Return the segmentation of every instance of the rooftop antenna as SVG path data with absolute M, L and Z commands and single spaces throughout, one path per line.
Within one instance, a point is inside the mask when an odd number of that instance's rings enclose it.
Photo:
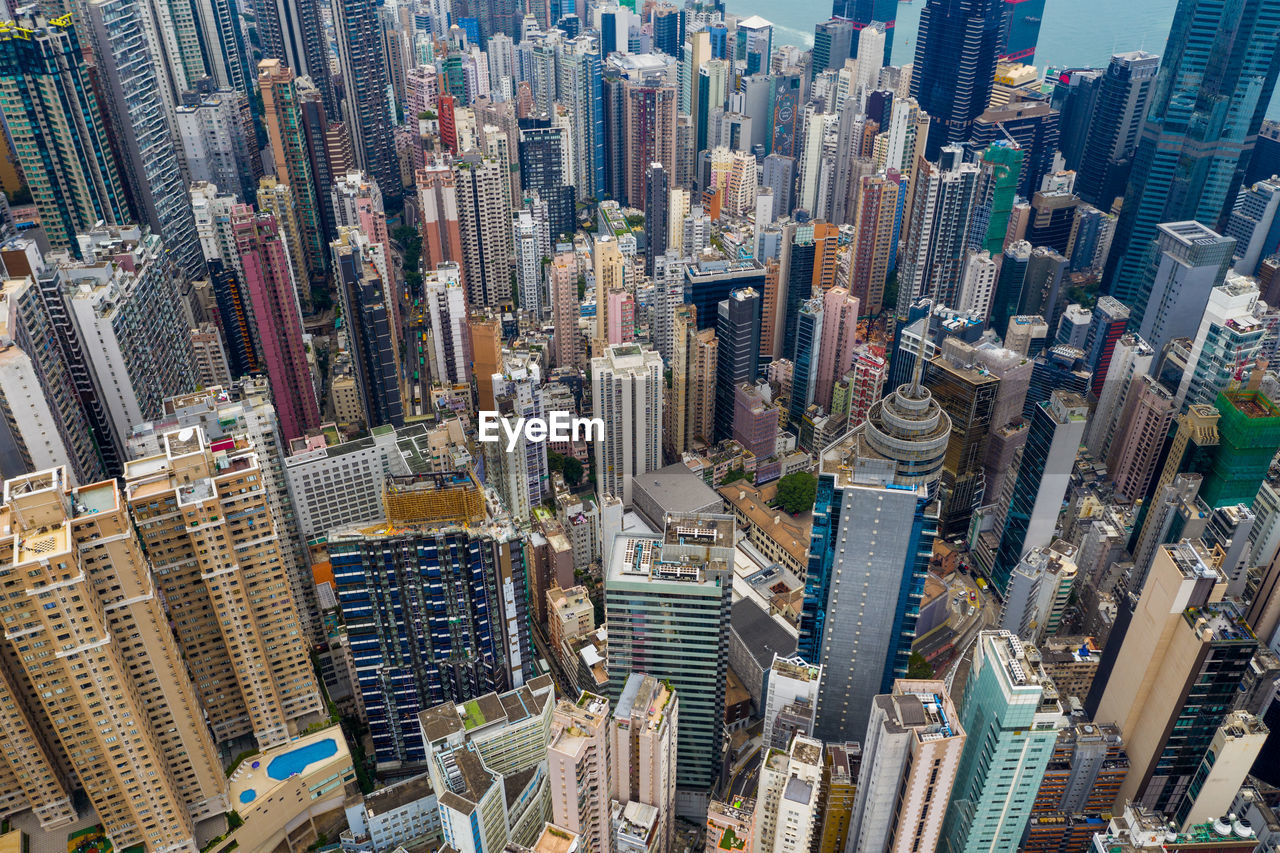
M 915 357 L 912 372 L 912 377 L 908 394 L 911 399 L 919 399 L 923 396 L 922 389 L 922 378 L 924 358 L 925 340 L 923 335 L 920 340 L 919 347 Z

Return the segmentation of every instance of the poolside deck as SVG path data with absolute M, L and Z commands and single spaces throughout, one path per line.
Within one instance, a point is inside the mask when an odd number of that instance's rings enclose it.
M 330 787 L 327 783 L 349 771 L 352 766 L 352 759 L 340 726 L 335 725 L 271 749 L 242 761 L 232 774 L 229 783 L 232 807 L 244 816 L 273 789 L 286 780 L 274 778 L 267 770 L 276 759 L 332 740 L 336 746 L 335 754 L 314 759 L 296 772 L 304 777 L 311 789 Z

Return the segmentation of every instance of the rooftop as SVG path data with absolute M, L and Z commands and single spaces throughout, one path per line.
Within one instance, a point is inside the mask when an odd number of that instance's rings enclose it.
M 788 658 L 796 653 L 796 639 L 754 601 L 749 598 L 744 598 L 733 604 L 731 614 L 731 626 L 733 633 L 737 635 L 762 670 L 771 667 L 776 656 Z

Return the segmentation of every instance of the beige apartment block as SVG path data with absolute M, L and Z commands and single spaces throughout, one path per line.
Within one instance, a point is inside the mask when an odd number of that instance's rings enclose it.
M 253 446 L 245 439 L 227 439 L 209 444 L 202 429 L 193 427 L 165 433 L 160 454 L 127 462 L 125 472 L 127 500 L 144 547 L 152 563 L 172 623 L 215 737 L 221 742 L 252 733 L 261 749 L 282 743 L 323 716 L 323 702 L 310 662 L 305 636 L 291 595 L 280 534 L 267 499 L 263 472 Z

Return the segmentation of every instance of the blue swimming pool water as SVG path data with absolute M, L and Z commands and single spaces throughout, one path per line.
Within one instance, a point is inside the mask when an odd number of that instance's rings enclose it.
M 253 801 L 256 797 L 256 791 L 253 789 L 246 789 L 239 794 L 239 799 L 242 804 L 247 804 Z
M 284 781 L 294 774 L 302 772 L 310 764 L 334 756 L 338 750 L 335 738 L 328 738 L 277 756 L 267 764 L 267 777 L 277 781 Z

